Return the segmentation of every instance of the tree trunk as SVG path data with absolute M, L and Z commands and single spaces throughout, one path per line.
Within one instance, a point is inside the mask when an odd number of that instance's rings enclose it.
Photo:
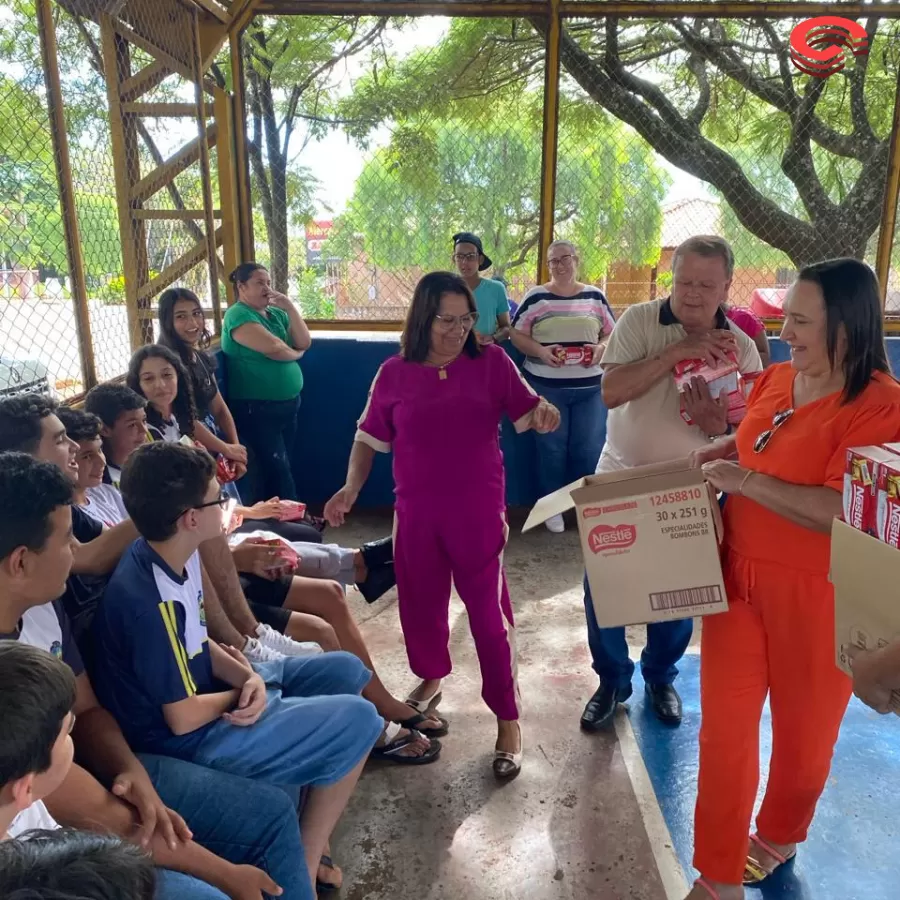
M 809 128 L 817 97 L 809 96 L 807 106 L 800 105 L 792 120 L 792 142 L 782 161 L 782 168 L 796 186 L 805 205 L 810 222 L 793 215 L 758 190 L 734 158 L 703 135 L 699 123 L 680 114 L 661 89 L 629 72 L 618 57 L 617 22 L 612 18 L 608 22 L 605 53 L 602 46 L 591 55 L 565 30 L 561 33 L 561 65 L 591 99 L 636 130 L 661 156 L 686 172 L 716 187 L 747 231 L 786 254 L 797 267 L 833 256 L 864 257 L 867 241 L 878 229 L 888 161 L 888 141 L 872 141 L 855 186 L 839 204 L 828 199 L 812 164 Z M 531 26 L 545 37 L 548 25 L 542 18 L 531 18 Z

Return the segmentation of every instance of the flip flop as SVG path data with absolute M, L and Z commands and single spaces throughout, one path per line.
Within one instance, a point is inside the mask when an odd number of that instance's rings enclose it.
M 782 854 L 757 835 L 753 833 L 750 837 L 751 844 L 754 844 L 776 860 L 776 865 L 768 868 L 752 856 L 748 855 L 743 877 L 743 885 L 748 886 L 757 885 L 773 875 L 776 870 L 791 860 L 796 856 L 796 849 L 786 856 Z
M 317 893 L 329 893 L 334 892 L 340 889 L 339 885 L 329 882 L 323 881 L 317 878 L 316 881 L 316 889 Z M 320 858 L 320 865 L 333 871 L 335 868 L 332 858 L 327 854 L 323 854 Z
M 413 715 L 403 720 L 395 720 L 397 724 L 404 728 L 411 730 L 415 730 L 429 738 L 440 737 L 445 736 L 449 730 L 449 724 L 447 720 L 434 713 L 427 714 L 416 711 Z M 436 728 L 430 727 L 422 727 L 421 723 L 428 721 L 430 718 L 441 722 L 440 727 Z
M 370 758 L 378 760 L 393 762 L 402 765 L 424 765 L 434 762 L 440 757 L 441 745 L 439 741 L 431 740 L 428 749 L 421 755 L 413 756 L 401 754 L 403 750 L 425 735 L 410 729 L 406 735 L 398 736 L 402 726 L 396 723 L 390 723 L 385 730 L 386 744 L 374 747 L 370 752 Z

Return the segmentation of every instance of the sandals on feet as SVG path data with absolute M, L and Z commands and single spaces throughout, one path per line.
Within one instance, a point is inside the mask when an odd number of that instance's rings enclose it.
M 449 730 L 449 724 L 447 720 L 434 713 L 414 712 L 413 715 L 402 720 L 395 720 L 397 724 L 406 729 L 415 730 L 429 738 L 440 737 L 445 736 Z M 422 727 L 422 723 L 430 720 L 437 720 L 440 724 L 438 728 L 430 727 Z
M 404 754 L 402 751 L 424 736 L 415 730 L 408 730 L 406 734 L 399 736 L 402 726 L 397 723 L 390 723 L 384 731 L 385 743 L 379 746 L 375 746 L 369 754 L 372 759 L 388 761 L 403 765 L 423 765 L 431 763 L 437 760 L 441 751 L 440 741 L 430 740 L 429 748 L 419 755 Z
M 408 706 L 409 706 L 417 712 L 423 714 L 428 714 L 429 711 L 437 708 L 442 699 L 442 692 L 440 688 L 431 696 L 421 700 L 417 700 L 409 696 L 404 702 Z
M 774 874 L 776 870 L 796 856 L 796 849 L 787 855 L 783 855 L 756 834 L 750 836 L 751 845 L 755 845 L 776 860 L 776 865 L 768 867 L 764 865 L 752 855 L 753 847 L 745 865 L 743 880 L 743 885 L 757 885 Z
M 519 749 L 517 753 L 512 753 L 505 751 L 495 750 L 492 765 L 493 772 L 496 778 L 505 781 L 510 780 L 519 774 L 523 758 L 524 744 L 521 727 L 517 722 L 519 737 Z
M 317 893 L 329 893 L 334 892 L 340 889 L 341 885 L 331 882 L 323 881 L 317 877 L 316 882 L 316 889 Z M 332 859 L 329 855 L 323 854 L 320 858 L 320 866 L 334 871 L 335 867 Z

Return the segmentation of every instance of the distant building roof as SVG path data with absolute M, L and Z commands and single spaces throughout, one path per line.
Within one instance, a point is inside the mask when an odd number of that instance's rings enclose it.
M 662 208 L 663 219 L 661 237 L 661 245 L 663 249 L 673 249 L 693 235 L 706 234 L 718 234 L 720 230 L 721 213 L 718 201 L 701 198 L 693 198 L 675 202 Z

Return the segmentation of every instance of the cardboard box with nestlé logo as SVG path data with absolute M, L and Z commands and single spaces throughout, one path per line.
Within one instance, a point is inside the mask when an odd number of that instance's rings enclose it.
M 574 508 L 577 517 L 582 553 L 599 626 L 610 627 L 692 617 L 726 612 L 727 606 L 719 554 L 721 519 L 715 494 L 698 470 L 681 461 L 589 476 L 537 501 L 522 530 L 528 531 L 554 516 Z

